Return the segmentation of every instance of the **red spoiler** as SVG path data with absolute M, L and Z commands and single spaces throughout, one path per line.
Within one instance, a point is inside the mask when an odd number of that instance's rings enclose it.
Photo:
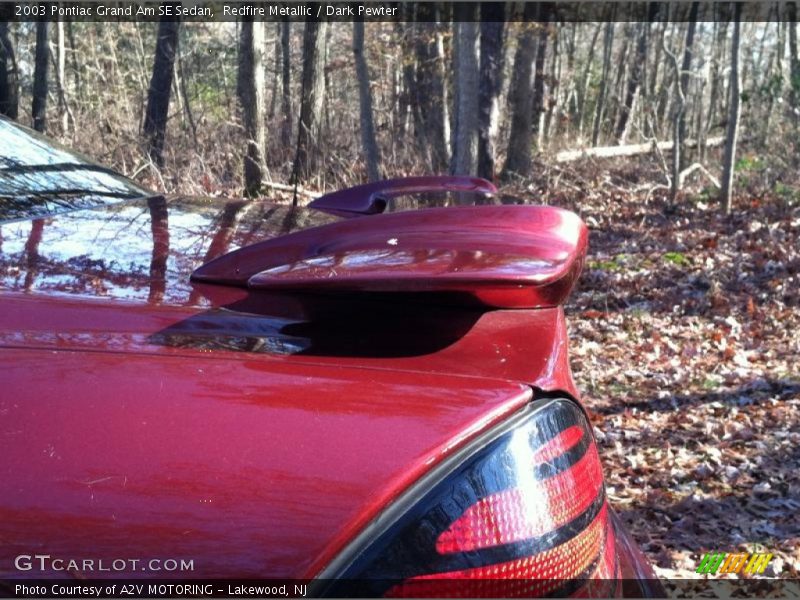
M 541 206 L 493 206 L 438 208 L 378 215 L 361 219 L 350 219 L 302 231 L 242 248 L 211 261 L 197 269 L 192 276 L 194 281 L 244 287 L 256 290 L 343 293 L 380 292 L 385 293 L 453 292 L 455 297 L 497 308 L 532 308 L 559 305 L 565 301 L 581 270 L 587 243 L 587 229 L 578 216 L 563 209 Z
M 330 193 L 320 197 L 309 203 L 308 207 L 344 217 L 352 217 L 383 213 L 392 198 L 411 194 L 437 192 L 468 192 L 491 196 L 497 193 L 496 187 L 486 179 L 458 176 L 427 176 L 392 179 L 360 185 Z

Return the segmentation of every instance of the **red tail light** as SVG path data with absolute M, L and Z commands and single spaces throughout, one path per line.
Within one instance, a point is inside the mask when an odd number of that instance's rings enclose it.
M 530 597 L 551 595 L 608 596 L 613 593 L 617 569 L 613 529 L 608 513 L 599 458 L 586 418 L 578 406 L 571 401 L 558 399 L 526 410 L 518 419 L 475 448 L 463 451 L 414 489 L 383 518 L 385 525 L 350 551 L 350 559 L 332 575 L 341 581 L 328 592 L 337 595 L 363 594 L 396 597 Z

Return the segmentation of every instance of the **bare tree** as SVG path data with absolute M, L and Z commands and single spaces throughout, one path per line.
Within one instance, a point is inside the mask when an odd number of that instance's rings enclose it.
M 259 192 L 263 181 L 264 159 L 266 136 L 264 119 L 265 99 L 265 75 L 264 52 L 265 48 L 264 23 L 260 21 L 256 22 L 251 19 L 244 19 L 240 25 L 239 60 L 237 90 L 241 105 L 244 130 L 247 139 L 244 161 L 244 186 L 246 195 L 255 197 Z
M 631 118 L 641 86 L 647 57 L 648 36 L 650 27 L 649 20 L 638 23 L 638 33 L 636 47 L 636 51 L 633 55 L 624 100 L 621 107 L 615 132 L 615 136 L 619 144 L 624 143 L 627 137 Z M 654 10 L 655 3 L 650 3 L 651 11 Z
M 380 179 L 380 158 L 379 149 L 376 141 L 374 123 L 369 71 L 367 61 L 364 55 L 364 21 L 356 19 L 353 23 L 353 48 L 359 91 L 361 139 L 366 162 L 369 181 L 375 181 Z
M 605 112 L 609 77 L 614 37 L 614 22 L 610 19 L 606 24 L 604 35 L 603 52 L 603 63 L 600 87 L 596 104 L 592 133 L 592 145 L 597 147 L 600 137 L 601 129 Z M 612 18 L 614 10 L 612 6 Z
M 62 132 L 66 132 L 68 128 L 70 113 L 67 101 L 66 80 L 66 62 L 65 39 L 65 31 L 64 22 L 60 20 L 56 22 L 56 82 L 58 94 L 59 109 L 61 118 L 61 126 Z
M 48 89 L 49 48 L 48 43 L 48 22 L 41 20 L 36 22 L 36 38 L 35 61 L 32 106 L 32 120 L 34 129 L 41 132 L 46 131 L 46 109 Z
M 420 34 L 414 32 L 418 25 L 413 23 L 416 3 L 408 2 L 400 5 L 402 21 L 394 24 L 394 30 L 398 46 L 397 59 L 395 105 L 397 113 L 396 119 L 400 137 L 405 137 L 409 130 L 412 116 L 414 120 L 415 133 L 419 133 L 420 129 L 418 123 L 420 112 L 417 105 L 412 100 L 412 95 L 417 87 L 415 83 L 415 66 L 414 47 L 412 43 L 412 38 L 419 40 Z
M 682 63 L 679 64 L 677 56 L 667 48 L 665 37 L 661 40 L 663 52 L 668 58 L 673 68 L 674 76 L 672 80 L 674 88 L 674 98 L 671 118 L 673 137 L 673 143 L 671 165 L 671 177 L 670 194 L 671 202 L 675 202 L 682 184 L 682 171 L 685 166 L 686 138 L 686 121 L 687 91 L 690 72 L 691 58 L 691 53 L 696 25 L 698 2 L 691 5 L 684 47 Z
M 710 69 L 710 88 L 707 114 L 703 133 L 699 136 L 703 139 L 707 138 L 711 129 L 715 127 L 715 121 L 717 117 L 720 93 L 723 86 L 721 82 L 721 70 L 723 56 L 722 53 L 727 35 L 727 21 L 714 22 L 714 46 L 712 54 Z M 699 149 L 699 156 L 701 161 L 705 161 L 706 149 L 704 144 Z
M 734 27 L 731 42 L 731 63 L 729 89 L 729 109 L 726 142 L 724 151 L 723 174 L 721 190 L 721 197 L 726 215 L 730 214 L 732 209 L 733 180 L 736 148 L 741 107 L 740 90 L 741 85 L 739 68 L 740 40 L 740 24 L 742 7 L 741 3 L 734 3 Z
M 296 154 L 294 170 L 295 178 L 307 179 L 315 169 L 319 150 L 319 137 L 325 89 L 324 69 L 325 63 L 325 41 L 328 26 L 327 22 L 310 18 L 306 21 L 304 36 L 302 93 Z
M 492 2 L 481 3 L 480 45 L 479 126 L 478 162 L 477 175 L 492 180 L 495 175 L 495 146 L 498 127 L 499 97 L 502 87 L 502 77 L 504 65 L 503 38 L 505 9 L 504 5 Z
M 291 143 L 292 123 L 291 90 L 291 58 L 290 37 L 291 29 L 290 22 L 287 18 L 280 23 L 281 41 L 281 75 L 282 79 L 281 98 L 281 105 L 283 121 L 281 129 L 281 139 L 283 146 L 289 148 Z
M 454 55 L 455 87 L 455 96 L 454 100 L 456 123 L 453 139 L 453 154 L 451 172 L 455 174 L 474 174 L 477 169 L 478 133 L 478 77 L 479 73 L 478 56 L 478 25 L 469 13 L 475 10 L 475 5 L 464 5 L 460 7 L 465 14 L 461 14 L 455 24 L 455 51 Z
M 543 79 L 543 99 L 541 123 L 538 138 L 538 146 L 540 150 L 544 148 L 551 137 L 555 136 L 560 124 L 561 120 L 553 117 L 562 112 L 561 106 L 566 104 L 566 100 L 562 101 L 559 95 L 568 92 L 569 85 L 561 86 L 562 80 L 563 57 L 564 51 L 569 41 L 564 28 L 556 24 L 548 26 L 548 39 L 552 40 L 549 61 L 548 74 Z M 564 32 L 563 40 L 559 37 Z
M 575 118 L 577 122 L 578 131 L 581 138 L 583 132 L 588 94 L 589 82 L 595 51 L 597 41 L 600 33 L 604 28 L 604 23 L 598 23 L 595 29 L 589 45 L 587 49 L 585 61 L 580 79 L 576 86 L 577 104 Z
M 159 22 L 153 68 L 149 89 L 143 129 L 149 156 L 157 166 L 164 167 L 163 153 L 171 91 L 173 81 L 176 52 L 179 41 L 180 21 L 163 18 Z
M 536 2 L 524 4 L 524 16 L 515 56 L 509 100 L 512 116 L 507 152 L 507 157 L 502 178 L 506 179 L 514 175 L 526 177 L 531 169 L 532 93 L 531 81 L 533 60 L 536 48 L 535 35 L 538 26 L 532 22 L 536 15 Z
M 194 117 L 191 105 L 191 98 L 188 91 L 187 78 L 184 73 L 184 61 L 182 48 L 179 43 L 176 54 L 176 62 L 177 66 L 175 75 L 178 85 L 175 93 L 182 99 L 183 112 L 189 124 L 195 146 L 198 142 L 196 121 Z
M 532 138 L 538 140 L 537 145 L 541 142 L 540 135 L 542 131 L 542 119 L 544 110 L 545 92 L 545 81 L 544 66 L 549 36 L 550 36 L 549 21 L 551 8 L 548 2 L 539 3 L 539 14 L 538 18 L 540 25 L 538 36 L 536 56 L 534 63 L 534 75 L 532 109 L 533 114 L 532 121 Z
M 82 75 L 77 56 L 77 45 L 72 21 L 66 21 L 66 29 L 67 37 L 69 41 L 71 61 L 71 66 L 74 83 L 74 95 L 79 98 L 83 97 Z M 141 43 L 141 38 L 138 39 Z
M 0 113 L 12 119 L 16 119 L 18 115 L 19 94 L 18 71 L 14 49 L 13 45 L 9 36 L 9 24 L 5 21 L 0 21 Z M 2 7 L 3 11 L 12 7 L 11 3 Z
M 441 171 L 447 168 L 449 158 L 448 145 L 450 135 L 448 106 L 445 83 L 443 42 L 439 24 L 435 21 L 439 7 L 433 3 L 421 2 L 416 5 L 416 17 L 418 21 L 415 25 L 414 55 L 405 58 L 413 64 L 404 64 L 404 73 L 413 91 L 409 92 L 414 99 L 413 106 L 415 121 L 415 135 L 426 160 L 434 171 Z
M 680 95 L 684 100 L 681 105 L 678 116 L 678 129 L 676 142 L 679 144 L 679 166 L 682 171 L 688 163 L 688 159 L 685 142 L 686 138 L 686 112 L 685 99 L 687 95 L 690 81 L 692 59 L 699 6 L 699 2 L 692 2 L 688 17 L 688 25 L 685 39 L 683 55 L 679 79 Z
M 673 204 L 676 200 L 680 189 L 681 181 L 680 174 L 682 147 L 680 133 L 681 116 L 683 113 L 686 101 L 685 95 L 681 83 L 679 62 L 676 55 L 669 50 L 666 46 L 664 38 L 662 38 L 663 52 L 670 60 L 674 70 L 675 76 L 673 80 L 676 98 L 672 121 L 673 142 L 671 160 L 670 191 L 670 199 Z
M 797 7 L 796 2 L 788 2 L 786 7 L 787 11 L 787 24 L 789 31 L 790 76 L 791 102 L 795 111 L 800 110 L 800 54 L 798 54 L 797 27 Z

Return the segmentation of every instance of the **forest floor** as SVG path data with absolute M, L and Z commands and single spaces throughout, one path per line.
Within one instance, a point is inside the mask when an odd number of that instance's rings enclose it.
M 590 227 L 590 248 L 586 268 L 567 309 L 571 341 L 572 369 L 590 411 L 605 464 L 609 499 L 663 579 L 701 578 L 694 572 L 706 551 L 774 553 L 766 574 L 786 578 L 800 578 L 800 256 L 800 201 L 777 194 L 739 199 L 736 214 L 726 218 L 708 192 L 685 196 L 671 209 L 662 192 L 648 195 L 636 181 L 649 178 L 633 163 L 615 173 L 610 165 L 598 170 L 594 180 L 583 171 L 577 186 L 567 182 L 568 194 L 550 193 L 547 201 L 578 211 Z

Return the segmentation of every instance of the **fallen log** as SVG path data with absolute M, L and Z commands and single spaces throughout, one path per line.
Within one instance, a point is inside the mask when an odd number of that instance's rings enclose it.
M 671 140 L 655 143 L 651 142 L 636 144 L 620 145 L 601 147 L 597 147 L 563 151 L 556 154 L 556 162 L 559 163 L 571 162 L 584 157 L 595 157 L 600 158 L 630 156 L 645 154 L 658 150 L 668 152 L 672 150 L 674 144 Z M 725 140 L 724 136 L 708 138 L 706 142 L 706 147 L 713 147 L 722 145 Z M 687 140 L 685 143 L 686 147 L 693 148 L 697 146 L 696 140 Z
M 296 187 L 292 185 L 273 182 L 262 182 L 262 186 L 268 188 L 281 191 L 294 193 L 296 188 L 296 192 L 299 196 L 303 196 L 312 199 L 319 197 L 321 193 L 304 189 L 303 187 Z

